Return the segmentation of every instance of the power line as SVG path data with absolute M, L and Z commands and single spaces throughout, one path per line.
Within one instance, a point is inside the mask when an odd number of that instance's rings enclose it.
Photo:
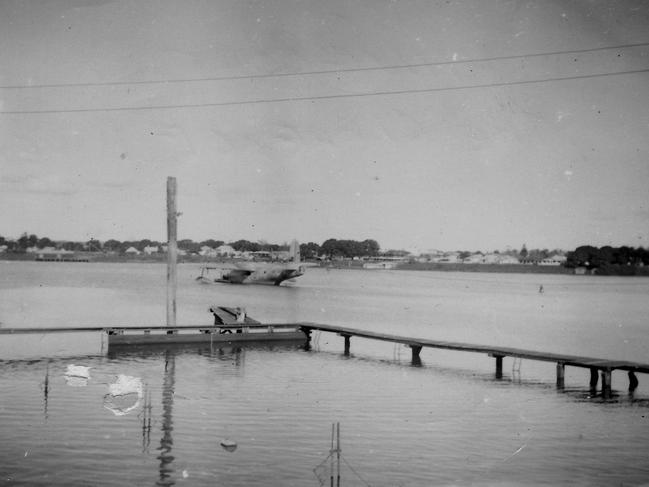
M 116 81 L 98 82 L 21 85 L 12 85 L 0 86 L 0 89 L 33 89 L 79 87 L 91 87 L 114 86 L 156 84 L 168 84 L 241 80 L 290 77 L 375 71 L 382 71 L 465 64 L 532 58 L 562 55 L 587 53 L 649 46 L 649 43 L 638 43 L 613 46 L 592 48 L 577 50 L 556 51 L 518 55 L 499 56 L 452 61 L 448 61 L 367 67 L 306 71 L 302 72 L 270 73 L 251 75 L 239 75 L 199 78 L 129 81 Z
M 207 103 L 147 106 L 67 109 L 0 111 L 0 114 L 12 115 L 21 114 L 47 114 L 70 113 L 109 112 L 156 110 L 183 109 L 245 105 L 324 100 L 381 96 L 418 94 L 490 88 L 564 81 L 590 79 L 623 75 L 647 73 L 649 68 L 636 70 L 630 70 L 618 72 L 583 75 L 578 75 L 540 79 L 491 83 L 448 87 L 401 90 L 392 90 L 358 93 L 339 94 L 312 96 L 276 98 Z

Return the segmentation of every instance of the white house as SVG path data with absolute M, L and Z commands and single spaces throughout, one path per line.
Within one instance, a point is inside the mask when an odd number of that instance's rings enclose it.
M 158 253 L 159 251 L 159 247 L 157 246 L 146 246 L 145 248 L 144 246 L 143 252 L 148 255 L 150 255 L 154 253 Z
M 500 264 L 516 264 L 520 263 L 518 258 L 515 257 L 510 255 L 502 254 L 501 254 L 499 259 L 498 262 Z
M 470 255 L 464 259 L 463 258 L 463 263 L 484 263 L 484 256 L 480 253 L 477 253 Z
M 141 252 L 134 247 L 132 246 L 125 250 L 126 255 L 127 254 L 132 255 L 139 255 L 140 253 Z
M 199 251 L 199 255 L 207 257 L 215 257 L 219 254 L 216 252 L 218 251 L 213 248 L 206 245 L 203 245 Z
M 565 255 L 556 254 L 554 255 L 549 257 L 538 262 L 539 265 L 557 266 L 562 265 L 566 262 L 567 258 Z
M 219 255 L 224 256 L 231 256 L 236 254 L 237 253 L 234 248 L 229 245 L 222 245 L 218 247 L 217 247 L 216 251 Z

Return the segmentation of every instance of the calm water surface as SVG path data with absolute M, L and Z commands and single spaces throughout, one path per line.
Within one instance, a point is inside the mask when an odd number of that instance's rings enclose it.
M 411 365 L 409 348 L 352 338 L 351 356 L 343 356 L 342 337 L 316 333 L 311 352 L 294 345 L 135 350 L 129 352 L 108 350 L 100 334 L 0 336 L 0 485 L 135 485 L 318 486 L 330 467 L 316 469 L 329 455 L 332 422 L 340 422 L 343 460 L 341 465 L 343 486 L 516 485 L 642 485 L 649 481 L 649 380 L 641 375 L 639 388 L 630 396 L 625 373 L 613 373 L 613 398 L 605 399 L 588 389 L 588 371 L 567 367 L 565 389 L 556 390 L 554 365 L 505 359 L 503 379 L 495 380 L 493 359 L 475 354 L 422 350 L 422 366 Z M 203 285 L 196 283 L 197 265 L 179 266 L 178 324 L 210 324 L 209 305 L 245 306 L 252 317 L 269 322 L 313 321 L 415 336 L 649 362 L 649 279 L 626 278 L 312 269 L 294 284 L 286 287 Z M 164 265 L 0 262 L 0 327 L 164 324 L 166 291 Z M 113 394 L 121 379 L 138 386 L 127 395 Z M 70 365 L 88 367 L 88 379 L 70 377 Z M 223 440 L 236 441 L 237 449 L 229 452 L 220 445 Z

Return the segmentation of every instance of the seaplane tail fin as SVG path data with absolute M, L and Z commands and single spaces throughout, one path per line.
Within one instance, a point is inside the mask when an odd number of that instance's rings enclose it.
M 297 240 L 295 238 L 291 243 L 290 245 L 289 252 L 290 257 L 294 263 L 300 262 L 300 246 Z

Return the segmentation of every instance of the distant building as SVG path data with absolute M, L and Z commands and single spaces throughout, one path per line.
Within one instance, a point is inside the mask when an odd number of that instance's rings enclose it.
M 76 252 L 62 249 L 56 249 L 52 247 L 46 247 L 35 252 L 37 253 L 36 259 L 38 261 L 65 261 L 76 260 Z
M 552 256 L 544 259 L 523 259 L 520 261 L 522 264 L 533 265 L 555 266 L 564 265 L 567 259 L 565 255 L 556 254 Z
M 442 256 L 437 257 L 433 259 L 432 258 L 432 262 L 445 263 L 457 263 L 461 262 L 461 260 L 458 252 L 449 252 L 451 253 L 446 253 Z
M 154 253 L 158 253 L 159 251 L 159 247 L 157 246 L 148 246 L 144 247 L 143 251 L 146 255 L 150 255 Z
M 504 254 L 499 254 L 499 258 L 496 263 L 501 264 L 520 264 L 519 259 L 513 256 Z
M 206 257 L 215 257 L 218 255 L 217 250 L 211 247 L 205 245 L 204 244 L 199 251 L 199 255 Z
M 232 256 L 236 254 L 237 252 L 234 248 L 229 245 L 222 245 L 218 247 L 217 246 L 216 252 L 218 255 L 223 256 Z
M 461 262 L 465 263 L 484 263 L 484 257 L 485 256 L 480 253 L 476 253 L 468 256 Z
M 564 255 L 556 254 L 552 256 L 542 260 L 538 262 L 538 265 L 544 265 L 553 266 L 551 265 L 557 266 L 565 264 L 567 257 Z
M 134 255 L 139 255 L 141 252 L 137 249 L 134 247 L 132 246 L 127 249 L 126 248 L 125 254 Z

